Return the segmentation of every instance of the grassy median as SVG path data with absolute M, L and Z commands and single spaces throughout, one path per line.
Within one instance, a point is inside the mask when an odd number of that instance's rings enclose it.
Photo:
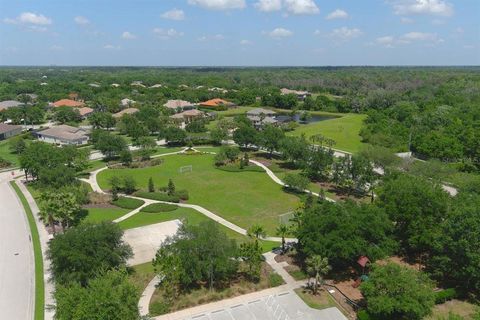
M 36 225 L 35 219 L 27 200 L 22 192 L 19 188 L 14 181 L 9 182 L 17 194 L 23 206 L 26 213 L 30 229 L 34 253 L 35 267 L 35 304 L 34 319 L 39 320 L 44 319 L 44 301 L 45 297 L 44 282 L 44 273 L 42 253 L 38 231 Z

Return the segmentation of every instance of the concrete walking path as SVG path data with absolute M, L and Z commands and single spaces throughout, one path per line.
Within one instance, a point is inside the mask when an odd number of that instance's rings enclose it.
M 54 287 L 53 282 L 49 281 L 51 277 L 50 268 L 50 261 L 47 257 L 48 243 L 50 239 L 50 236 L 43 222 L 40 217 L 40 211 L 32 195 L 31 194 L 22 182 L 23 181 L 16 180 L 16 183 L 24 195 L 30 207 L 35 219 L 35 221 L 39 235 L 42 254 L 43 261 L 44 275 L 45 299 L 45 320 L 50 320 L 54 319 L 54 310 L 50 309 L 49 306 L 53 306 L 56 303 L 53 296 L 54 292 Z

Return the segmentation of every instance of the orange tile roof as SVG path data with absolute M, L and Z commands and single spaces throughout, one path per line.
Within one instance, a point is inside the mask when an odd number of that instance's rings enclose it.
M 52 104 L 55 107 L 67 106 L 70 107 L 83 107 L 86 105 L 82 102 L 76 101 L 69 99 L 62 99 L 58 101 L 57 101 Z
M 214 98 L 216 99 L 213 99 L 200 103 L 201 106 L 214 107 L 221 105 L 228 105 L 231 103 L 227 101 L 219 98 Z

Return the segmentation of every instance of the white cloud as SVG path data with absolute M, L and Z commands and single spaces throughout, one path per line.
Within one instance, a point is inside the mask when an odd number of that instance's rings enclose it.
M 337 9 L 335 10 L 329 14 L 328 14 L 326 18 L 329 20 L 336 19 L 344 19 L 349 17 L 348 13 L 346 11 L 339 9 Z
M 414 22 L 414 20 L 410 18 L 406 17 L 401 17 L 400 19 L 401 23 L 406 24 L 410 24 Z
M 275 28 L 275 29 L 269 32 L 265 32 L 265 34 L 273 38 L 278 39 L 289 37 L 293 35 L 293 32 L 287 29 L 283 28 Z
M 241 40 L 240 43 L 242 45 L 250 45 L 253 43 L 249 40 L 243 39 L 245 40 Z
M 316 14 L 320 12 L 320 11 L 316 4 L 313 0 L 284 0 L 285 4 L 285 6 L 288 12 L 296 15 L 307 14 Z
M 260 0 L 254 4 L 254 7 L 258 10 L 264 12 L 269 12 L 278 11 L 282 9 L 282 0 Z
M 81 16 L 77 16 L 74 18 L 74 22 L 79 25 L 86 25 L 90 24 L 90 21 L 85 17 Z
M 413 41 L 434 42 L 439 42 L 437 41 L 443 42 L 443 40 L 439 39 L 437 35 L 433 33 L 429 33 L 419 32 L 413 31 L 415 32 L 410 32 L 405 34 L 399 39 L 404 42 L 409 43 Z
M 221 34 L 217 34 L 213 35 L 204 35 L 197 38 L 198 41 L 216 40 L 217 41 L 224 40 L 225 38 L 225 36 Z
M 451 16 L 454 12 L 452 4 L 444 0 L 397 0 L 392 2 L 395 14 L 401 15 L 418 14 L 424 14 L 444 16 Z
M 323 34 L 323 33 L 321 30 L 317 29 L 316 29 L 313 34 L 316 36 L 319 36 Z
M 41 14 L 38 14 L 29 12 L 25 12 L 20 14 L 17 18 L 11 19 L 13 18 L 6 18 L 2 21 L 6 22 L 4 23 L 17 24 L 37 25 L 42 26 L 50 25 L 52 24 L 52 20 Z
M 246 7 L 246 5 L 245 0 L 188 0 L 188 3 L 192 5 L 197 5 L 204 8 L 211 10 L 223 10 L 238 9 L 242 9 Z
M 185 14 L 183 10 L 178 9 L 174 8 L 174 9 L 164 12 L 161 16 L 162 18 L 172 20 L 180 21 L 185 19 Z
M 64 47 L 63 47 L 59 45 L 52 45 L 50 48 L 50 50 L 55 51 L 60 51 L 64 50 Z
M 378 44 L 384 46 L 388 48 L 393 48 L 395 42 L 395 38 L 392 36 L 381 36 L 383 37 L 379 37 L 374 41 Z
M 120 46 L 115 46 L 111 44 L 107 44 L 103 46 L 104 49 L 111 50 L 116 50 L 120 49 Z
M 176 30 L 172 28 L 168 29 L 158 28 L 154 28 L 153 31 L 153 33 L 159 37 L 160 39 L 167 40 L 173 38 L 180 37 L 184 35 L 184 33 Z
M 351 39 L 356 38 L 362 35 L 363 33 L 360 29 L 356 28 L 352 28 L 342 27 L 340 28 L 335 29 L 331 32 L 330 36 L 338 41 L 347 41 Z
M 135 35 L 130 32 L 126 31 L 122 33 L 121 38 L 124 39 L 128 40 L 132 40 L 137 38 L 136 35 Z
M 396 37 L 389 35 L 376 38 L 375 43 L 379 45 L 384 46 L 388 48 L 392 48 L 398 45 L 407 45 L 413 43 L 422 43 L 428 46 L 443 43 L 444 41 L 443 39 L 439 38 L 437 34 L 433 33 L 427 33 L 414 31 L 402 35 L 398 37 Z

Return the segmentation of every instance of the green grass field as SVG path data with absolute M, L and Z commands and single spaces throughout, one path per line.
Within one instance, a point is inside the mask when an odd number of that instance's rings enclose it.
M 12 163 L 12 166 L 18 166 L 19 164 L 18 155 L 10 152 L 9 145 L 9 140 L 3 140 L 5 141 L 0 141 L 0 158 L 2 158 Z
M 44 271 L 42 254 L 38 231 L 36 226 L 35 219 L 32 212 L 27 200 L 17 185 L 13 182 L 9 182 L 17 194 L 23 206 L 26 213 L 32 239 L 33 249 L 34 253 L 35 269 L 35 294 L 34 319 L 39 320 L 44 319 Z
M 216 169 L 213 164 L 213 155 L 172 155 L 164 158 L 164 163 L 155 167 L 136 169 L 109 169 L 101 172 L 97 177 L 101 188 L 109 189 L 108 181 L 114 175 L 121 176 L 130 175 L 136 180 L 139 187 L 146 190 L 148 178 L 152 177 L 157 187 L 166 186 L 168 179 L 172 177 L 177 189 L 187 189 L 190 196 L 189 203 L 198 204 L 234 223 L 246 229 L 256 223 L 261 223 L 272 236 L 279 221 L 278 216 L 295 209 L 299 202 L 298 197 L 284 192 L 281 186 L 276 184 L 263 172 L 228 172 Z M 179 167 L 193 165 L 193 172 L 179 174 Z
M 301 134 L 305 134 L 307 138 L 317 134 L 321 134 L 336 141 L 334 148 L 354 153 L 359 151 L 363 144 L 359 135 L 363 122 L 367 115 L 357 114 L 347 114 L 342 117 L 313 123 L 304 125 L 301 125 L 296 129 L 286 135 L 300 136 Z
M 88 211 L 88 215 L 86 217 L 83 221 L 84 222 L 95 223 L 99 223 L 103 221 L 112 221 L 122 216 L 131 211 L 132 210 L 120 208 L 88 208 L 87 211 Z

